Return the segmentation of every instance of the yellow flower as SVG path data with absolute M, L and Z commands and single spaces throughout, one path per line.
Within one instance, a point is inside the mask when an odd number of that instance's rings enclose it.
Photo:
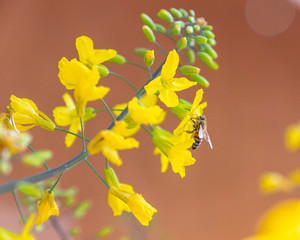
M 58 75 L 62 84 L 69 90 L 74 88 L 74 96 L 76 103 L 77 114 L 79 117 L 83 117 L 85 113 L 85 109 L 87 102 L 92 101 L 98 100 L 104 97 L 108 93 L 110 89 L 106 87 L 101 86 L 95 87 L 98 83 L 100 76 L 97 69 L 94 66 L 91 70 L 75 59 L 70 60 L 69 62 L 66 58 L 62 58 L 60 61 L 58 66 L 60 71 Z
M 41 201 L 38 201 L 37 207 L 38 209 L 38 217 L 35 221 L 34 223 L 39 226 L 40 225 L 44 223 L 51 215 L 58 216 L 59 214 L 59 210 L 57 205 L 54 200 L 54 194 L 53 192 L 49 193 L 48 191 L 50 190 L 46 190 L 44 193 Z
M 140 143 L 133 138 L 125 138 L 120 131 L 122 128 L 118 127 L 119 124 L 125 124 L 122 122 L 116 121 L 115 124 L 116 128 L 115 126 L 112 130 L 106 130 L 100 131 L 97 135 L 88 145 L 88 150 L 91 155 L 93 155 L 101 151 L 104 156 L 113 163 L 117 165 L 118 166 L 122 165 L 122 161 L 119 155 L 117 150 L 123 150 L 127 149 L 138 148 Z
M 289 179 L 285 177 L 278 173 L 270 172 L 263 174 L 260 180 L 260 187 L 263 192 L 267 194 L 275 192 L 289 192 L 293 189 L 294 185 L 294 183 Z
M 187 133 L 187 131 L 191 131 L 195 128 L 193 126 L 194 124 L 191 120 L 191 118 L 195 119 L 202 115 L 203 115 L 203 110 L 207 105 L 207 103 L 205 102 L 201 104 L 200 103 L 202 99 L 203 95 L 203 90 L 201 89 L 197 91 L 196 94 L 194 101 L 189 111 L 186 111 L 186 112 L 184 117 L 176 129 L 173 131 L 174 135 L 183 135 L 184 138 L 187 139 L 191 138 L 191 135 Z
M 169 53 L 165 63 L 162 68 L 161 75 L 154 79 L 149 83 L 145 87 L 147 94 L 152 95 L 159 91 L 159 97 L 161 101 L 165 103 L 167 107 L 173 107 L 177 106 L 179 102 L 178 97 L 174 91 L 181 91 L 190 87 L 197 84 L 196 82 L 192 82 L 184 78 L 174 78 L 175 73 L 179 63 L 179 57 L 176 51 L 174 50 Z
M 162 109 L 157 105 L 146 107 L 148 106 L 143 106 L 138 103 L 138 99 L 135 97 L 128 103 L 128 107 L 129 115 L 134 122 L 138 124 L 154 124 L 152 125 L 160 124 L 165 119 L 165 115 L 166 115 L 165 111 Z
M 74 133 L 77 134 L 79 130 L 80 132 L 81 130 L 81 125 L 79 116 L 77 115 L 76 108 L 75 104 L 71 97 L 67 92 L 63 96 L 64 101 L 66 105 L 67 106 L 62 106 L 56 107 L 53 111 L 54 121 L 55 119 L 56 124 L 62 126 L 66 126 L 70 125 L 69 130 L 69 131 Z M 94 113 L 92 108 L 86 108 L 83 120 L 85 122 L 90 119 L 94 117 L 95 117 L 95 113 Z M 68 133 L 66 136 L 65 141 L 66 146 L 69 147 L 72 145 L 76 138 L 76 136 Z
M 158 211 L 154 208 L 148 203 L 144 199 L 141 194 L 140 194 L 129 192 L 125 190 L 119 189 L 113 186 L 109 189 L 110 193 L 116 197 L 121 200 L 128 206 L 130 210 L 133 214 L 140 222 L 143 225 L 148 227 L 149 223 L 152 219 L 153 214 Z
M 13 95 L 12 94 L 10 98 L 11 102 L 10 105 L 12 112 L 12 116 L 14 120 L 15 125 L 18 130 L 22 132 L 27 130 L 35 126 L 39 126 L 47 130 L 52 131 L 54 130 L 55 126 L 55 125 L 44 113 L 39 110 L 38 109 L 34 102 L 28 99 L 24 98 L 19 98 Z
M 25 225 L 21 234 L 20 235 L 11 231 L 7 230 L 3 228 L 0 228 L 0 240 L 34 240 L 35 238 L 29 232 L 33 224 L 33 222 L 36 216 L 34 212 L 28 219 Z
M 117 52 L 115 50 L 111 49 L 106 50 L 104 49 L 94 49 L 92 39 L 86 36 L 81 36 L 76 39 L 76 46 L 78 53 L 80 62 L 91 68 L 92 67 L 96 65 L 100 64 L 111 59 L 116 56 Z
M 293 125 L 292 125 L 287 128 L 285 136 L 286 140 L 286 145 L 290 148 L 288 149 L 294 150 L 298 150 L 296 149 L 300 148 L 300 123 L 297 124 Z
M 164 173 L 167 169 L 168 162 L 170 162 L 172 169 L 174 173 L 179 173 L 182 178 L 185 177 L 185 166 L 189 166 L 194 164 L 196 160 L 192 156 L 191 152 L 186 149 L 190 148 L 194 141 L 192 138 L 187 139 L 183 139 L 183 138 L 179 136 L 175 136 L 172 134 L 156 126 L 152 131 L 153 135 L 152 142 L 158 147 L 154 150 L 154 154 L 161 154 L 161 159 L 162 167 L 161 169 Z
M 145 53 L 144 57 L 144 61 L 145 65 L 149 67 L 150 66 L 153 64 L 155 56 L 154 57 L 154 52 L 153 50 L 149 50 Z
M 288 200 L 283 202 L 282 202 L 277 205 L 268 211 L 263 217 L 258 227 L 255 235 L 244 239 L 245 240 L 296 240 L 300 239 L 300 231 L 299 227 L 300 223 L 300 200 Z

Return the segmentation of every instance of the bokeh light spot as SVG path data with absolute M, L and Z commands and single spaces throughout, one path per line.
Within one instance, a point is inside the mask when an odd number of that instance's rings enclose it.
M 289 27 L 293 20 L 295 16 L 295 11 L 296 9 L 294 4 L 289 1 L 285 0 L 248 0 L 246 4 L 245 15 L 246 15 L 246 19 L 250 27 L 256 32 L 262 35 L 267 36 L 273 36 L 283 32 Z

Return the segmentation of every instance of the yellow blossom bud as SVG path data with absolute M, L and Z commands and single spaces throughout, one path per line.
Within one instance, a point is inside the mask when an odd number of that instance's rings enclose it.
M 97 68 L 99 73 L 101 77 L 104 77 L 108 75 L 109 74 L 109 70 L 103 65 L 97 65 L 96 68 Z
M 146 25 L 145 24 L 142 28 L 143 31 L 145 36 L 146 36 L 147 39 L 151 42 L 155 42 L 156 38 L 155 40 L 155 36 L 152 30 Z
M 83 201 L 83 202 L 79 204 L 76 208 L 73 213 L 73 217 L 76 219 L 77 219 L 81 218 L 87 214 L 87 212 L 91 206 L 91 202 L 89 201 Z
M 188 34 L 192 34 L 194 29 L 193 28 L 192 26 L 187 26 L 186 29 L 186 33 Z
M 122 65 L 123 64 L 127 61 L 126 60 L 122 55 L 118 54 L 117 53 L 114 57 L 107 61 L 110 62 L 111 62 Z
M 163 33 L 167 32 L 166 31 L 165 27 L 160 24 L 155 24 L 156 26 L 156 31 Z
M 200 68 L 195 67 L 190 65 L 185 65 L 181 67 L 180 70 L 182 74 L 187 75 L 194 75 L 199 73 L 200 72 Z
M 166 10 L 165 9 L 161 9 L 158 13 L 157 16 L 162 19 L 169 22 L 173 22 L 173 18 L 171 14 L 172 13 L 170 13 Z
M 154 57 L 154 52 L 153 50 L 149 50 L 145 53 L 144 57 L 144 61 L 145 65 L 149 67 L 150 66 L 153 64 L 155 56 Z
M 207 42 L 207 38 L 203 36 L 199 35 L 200 36 L 196 36 L 195 39 L 198 44 L 202 44 Z
M 144 56 L 145 55 L 147 51 L 150 51 L 148 49 L 144 48 L 135 48 L 134 51 L 134 53 L 140 56 Z
M 197 82 L 197 84 L 206 88 L 208 88 L 210 84 L 203 76 L 196 74 L 194 75 L 192 75 L 190 76 L 193 81 Z
M 178 18 L 182 18 L 182 13 L 178 10 L 174 8 L 171 8 L 170 11 L 174 16 Z
M 186 48 L 187 44 L 187 40 L 186 37 L 181 37 L 183 38 L 179 38 L 181 39 L 177 42 L 176 47 L 178 49 L 182 49 Z
M 195 23 L 195 18 L 193 16 L 189 16 L 188 19 L 189 22 L 191 23 Z
M 22 158 L 22 162 L 25 164 L 29 166 L 38 167 L 42 166 L 45 161 L 49 160 L 52 156 L 52 152 L 50 151 L 44 150 L 46 151 L 40 151 L 30 154 L 24 155 Z
M 156 28 L 156 26 L 152 19 L 147 15 L 148 14 L 143 13 L 141 14 L 141 18 L 144 24 L 151 28 L 153 30 L 157 29 Z
M 188 14 L 186 10 L 181 8 L 179 10 L 182 14 L 183 19 L 184 18 L 187 18 L 188 16 Z
M 217 58 L 218 56 L 217 52 L 208 44 L 203 44 L 202 46 L 204 51 L 210 55 L 213 59 Z
M 191 64 L 195 63 L 196 60 L 194 51 L 190 48 L 188 48 L 186 52 L 186 56 L 188 60 Z
M 39 198 L 43 197 L 42 196 L 43 191 L 42 190 L 38 185 L 27 182 L 20 182 L 17 186 L 18 191 L 19 191 L 24 194 L 28 196 L 30 196 L 38 199 Z

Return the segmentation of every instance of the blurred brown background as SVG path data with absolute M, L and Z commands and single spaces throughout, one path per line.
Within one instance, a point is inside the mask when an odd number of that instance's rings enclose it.
M 119 168 L 115 167 L 121 182 L 132 184 L 158 211 L 150 228 L 141 227 L 133 218 L 128 225 L 126 216 L 114 218 L 107 204 L 107 192 L 105 187 L 85 164 L 80 164 L 63 176 L 61 186 L 77 185 L 80 189 L 79 200 L 92 199 L 93 208 L 86 217 L 75 224 L 81 226 L 83 233 L 78 239 L 92 239 L 93 234 L 103 226 L 112 225 L 117 232 L 106 239 L 114 239 L 129 232 L 133 239 L 177 239 L 236 240 L 252 234 L 259 216 L 269 207 L 280 200 L 298 195 L 281 195 L 263 196 L 258 190 L 258 179 L 263 172 L 270 170 L 286 173 L 298 166 L 300 152 L 290 153 L 284 145 L 284 131 L 288 125 L 299 120 L 300 81 L 299 62 L 300 54 L 299 9 L 290 6 L 283 0 L 242 1 L 238 0 L 212 1 L 189 0 L 181 1 L 130 1 L 120 0 L 108 1 L 0 0 L 0 72 L 1 90 L 0 101 L 2 112 L 9 103 L 10 95 L 29 98 L 36 102 L 39 108 L 50 116 L 54 107 L 63 105 L 62 95 L 65 91 L 58 78 L 58 61 L 63 57 L 76 58 L 75 38 L 84 34 L 92 38 L 96 48 L 113 48 L 129 60 L 142 61 L 132 53 L 135 47 L 147 47 L 157 49 L 154 45 L 148 43 L 141 30 L 140 13 L 145 12 L 157 22 L 162 23 L 155 15 L 162 8 L 168 9 L 172 7 L 194 9 L 198 16 L 203 16 L 213 26 L 217 42 L 219 71 L 210 70 L 198 60 L 203 75 L 211 82 L 211 88 L 205 89 L 204 100 L 209 103 L 205 113 L 208 119 L 210 135 L 214 146 L 212 151 L 206 142 L 192 155 L 198 160 L 195 165 L 187 168 L 187 176 L 183 179 L 169 169 L 166 174 L 160 174 L 160 159 L 152 154 L 153 146 L 148 134 L 142 131 L 136 137 L 141 143 L 141 149 L 121 152 L 124 164 Z M 65 134 L 58 132 L 51 133 L 39 128 L 35 128 L 30 132 L 35 136 L 32 145 L 35 149 L 52 149 L 55 157 L 48 164 L 54 167 L 69 159 L 80 151 L 81 145 L 78 140 L 72 148 L 65 150 L 63 143 Z M 0 226 L 20 232 L 19 216 L 11 194 L 5 194 L 0 197 Z M 111 91 L 105 99 L 110 106 L 129 100 L 134 92 L 119 79 L 112 76 L 103 79 L 102 84 L 111 87 Z M 143 71 L 127 65 L 119 66 L 107 64 L 110 69 L 127 77 L 140 88 L 148 76 Z M 110 123 L 110 116 L 104 112 L 87 124 L 87 137 L 91 138 Z M 33 170 L 17 164 L 12 177 L 16 179 L 42 170 Z M 104 167 L 104 158 L 100 154 L 89 158 L 100 173 Z M 38 239 L 59 239 L 50 225 Z M 69 230 L 72 226 L 67 210 L 61 212 L 60 221 Z M 171 131 L 177 126 L 178 120 L 169 114 L 164 126 Z M 179 94 L 192 102 L 196 88 Z M 159 42 L 168 50 L 174 48 L 170 41 L 158 37 Z M 104 108 L 98 104 L 96 108 Z

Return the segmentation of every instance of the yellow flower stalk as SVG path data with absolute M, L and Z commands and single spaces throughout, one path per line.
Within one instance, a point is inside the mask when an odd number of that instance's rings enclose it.
M 183 139 L 183 138 L 179 136 L 175 136 L 172 134 L 156 126 L 152 131 L 153 135 L 152 142 L 158 147 L 154 149 L 154 154 L 160 154 L 161 158 L 162 168 L 161 167 L 162 173 L 166 171 L 168 166 L 168 162 L 170 162 L 172 169 L 174 173 L 179 173 L 182 178 L 185 177 L 185 167 L 188 166 L 193 165 L 196 161 L 192 156 L 191 152 L 186 149 L 190 148 L 194 141 L 192 138 L 187 139 Z
M 30 230 L 33 224 L 34 218 L 35 220 L 36 215 L 34 212 L 28 219 L 25 225 L 21 234 L 20 235 L 11 231 L 5 229 L 0 227 L 0 240 L 35 240 L 34 236 L 30 234 Z
M 203 90 L 201 89 L 197 91 L 196 94 L 194 101 L 189 111 L 185 111 L 187 112 L 182 115 L 186 115 L 184 117 L 178 126 L 173 132 L 174 135 L 178 136 L 182 135 L 183 137 L 187 139 L 191 138 L 191 135 L 186 132 L 191 131 L 195 128 L 193 126 L 194 124 L 192 120 L 191 122 L 191 117 L 192 119 L 196 119 L 200 116 L 203 115 L 203 109 L 206 108 L 207 104 L 206 102 L 200 104 L 202 100 L 203 96 Z
M 115 124 L 118 127 L 111 129 L 113 130 L 106 130 L 100 131 L 94 139 L 89 143 L 87 148 L 89 153 L 93 155 L 101 151 L 104 156 L 113 163 L 117 165 L 117 166 L 121 166 L 122 165 L 122 161 L 120 157 L 119 158 L 118 150 L 123 150 L 127 149 L 138 148 L 140 143 L 133 138 L 125 138 L 120 131 L 123 128 L 119 128 L 118 125 L 123 123 L 116 121 Z
M 53 215 L 56 216 L 60 215 L 59 214 L 59 210 L 57 205 L 54 200 L 54 194 L 53 192 L 49 193 L 48 191 L 50 190 L 46 190 L 44 193 L 41 201 L 38 201 L 37 207 L 38 209 L 38 216 L 34 223 L 39 226 L 40 225 L 47 221 L 48 218 Z
M 292 125 L 287 128 L 285 136 L 286 140 L 286 144 L 288 148 L 292 150 L 296 150 L 300 148 L 300 123 Z
M 111 49 L 106 50 L 104 49 L 94 49 L 92 39 L 86 36 L 81 36 L 76 39 L 76 46 L 78 53 L 80 62 L 91 68 L 96 65 L 98 65 L 115 57 L 117 53 L 115 50 Z
M 153 95 L 159 90 L 159 97 L 161 101 L 165 103 L 167 107 L 173 107 L 177 106 L 179 102 L 178 97 L 174 91 L 181 91 L 186 89 L 192 86 L 198 84 L 190 81 L 185 78 L 174 78 L 179 62 L 179 57 L 176 50 L 171 50 L 168 55 L 165 63 L 162 68 L 161 75 L 154 79 L 145 86 L 146 94 Z
M 148 203 L 144 199 L 141 194 L 134 193 L 119 189 L 113 186 L 109 189 L 110 193 L 116 197 L 121 200 L 128 206 L 130 210 L 133 214 L 139 221 L 142 225 L 147 226 L 149 225 L 149 223 L 152 219 L 153 214 L 158 211 L 154 208 Z
M 11 95 L 10 100 L 11 100 L 10 107 L 12 112 L 12 116 L 14 120 L 15 125 L 18 130 L 22 132 L 27 130 L 35 126 L 39 126 L 47 130 L 52 131 L 54 130 L 55 126 L 55 124 L 51 121 L 49 117 L 39 110 L 34 102 L 26 98 L 19 98 L 13 95 Z
M 54 120 L 58 126 L 66 126 L 70 125 L 69 130 L 69 131 L 74 133 L 77 134 L 81 129 L 80 117 L 77 115 L 76 106 L 71 96 L 67 93 L 63 94 L 63 99 L 66 105 L 67 106 L 62 106 L 56 107 L 53 111 Z M 83 123 L 90 119 L 94 117 L 95 117 L 95 113 L 94 113 L 92 108 L 87 108 L 86 107 L 85 112 L 83 119 Z M 72 134 L 67 133 L 65 140 L 66 147 L 70 147 L 74 142 L 76 138 L 76 136 Z
M 242 240 L 296 240 L 300 239 L 300 228 L 299 230 L 300 222 L 300 200 L 287 200 L 280 203 L 268 211 L 263 217 L 260 222 L 255 235 Z
M 66 58 L 62 58 L 60 61 L 58 66 L 60 71 L 58 75 L 61 82 L 66 88 L 66 89 L 70 90 L 74 89 L 74 96 L 76 103 L 76 108 L 78 117 L 83 117 L 85 113 L 85 109 L 88 101 L 93 101 L 98 100 L 104 97 L 108 93 L 110 89 L 106 87 L 100 86 L 95 86 L 99 83 L 100 76 L 97 69 L 94 67 L 90 69 L 75 59 L 70 60 L 69 62 Z

